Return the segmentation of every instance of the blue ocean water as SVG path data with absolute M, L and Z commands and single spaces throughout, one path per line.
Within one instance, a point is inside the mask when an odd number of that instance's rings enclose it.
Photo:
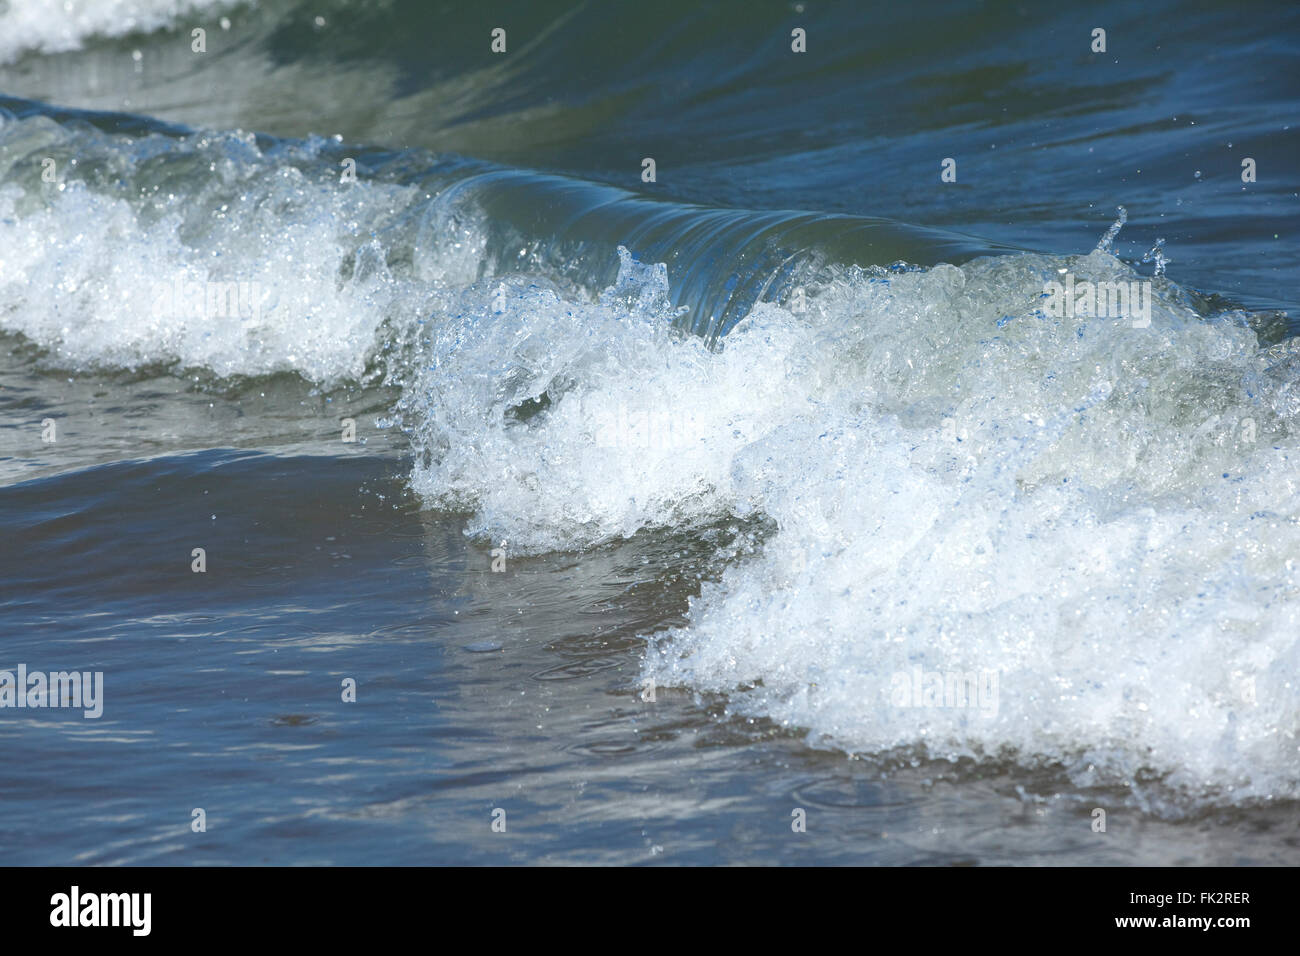
M 1288 3 L 1100 3 L 1085 11 L 1026 4 L 721 4 L 73 2 L 60 11 L 15 0 L 0 8 L 0 705 L 6 671 L 102 673 L 104 712 L 0 706 L 0 862 L 11 864 L 861 863 L 891 865 L 1296 863 L 1300 787 L 1300 352 L 1296 314 L 1300 13 Z M 1116 307 L 1053 308 L 1050 283 L 1146 289 Z

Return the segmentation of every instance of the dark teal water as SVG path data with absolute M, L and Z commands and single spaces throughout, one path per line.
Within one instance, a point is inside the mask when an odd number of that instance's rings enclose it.
M 105 712 L 0 709 L 0 863 L 431 863 L 1292 864 L 1300 860 L 1300 696 L 1297 299 L 1300 9 L 1284 3 L 921 4 L 196 3 L 136 29 L 93 0 L 65 20 L 14 0 L 0 9 L 0 669 L 103 671 Z M 910 665 L 996 668 L 1004 676 L 999 720 L 875 709 L 882 680 Z M 1065 271 L 1156 281 L 1154 326 L 1042 323 L 1041 282 Z M 251 282 L 258 305 L 233 314 L 153 308 L 172 282 Z M 628 406 L 700 439 L 668 448 L 599 416 Z M 1121 205 L 1128 216 L 1108 258 L 1088 257 Z M 936 443 L 952 418 L 976 436 L 950 456 Z M 1162 280 L 1142 258 L 1160 239 L 1169 263 Z M 1106 29 L 1107 53 L 1090 52 L 1092 28 Z

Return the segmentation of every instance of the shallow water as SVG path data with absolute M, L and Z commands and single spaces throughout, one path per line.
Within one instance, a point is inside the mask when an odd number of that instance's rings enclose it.
M 907 10 L 727 3 L 711 10 L 503 4 L 470 14 L 409 2 L 358 11 L 342 4 L 159 5 L 141 34 L 107 1 L 62 21 L 11 2 L 0 25 L 0 668 L 103 671 L 105 712 L 0 709 L 0 861 L 15 863 L 461 863 L 1292 864 L 1300 860 L 1300 479 L 1295 158 L 1297 11 L 1281 4 L 1105 6 L 1087 16 L 1026 8 Z M 1149 282 L 1148 314 L 1055 315 L 1044 288 L 1067 275 L 1080 282 Z M 1095 17 L 1108 24 L 1110 55 L 1087 52 Z M 495 25 L 508 25 L 510 53 L 487 50 Z M 789 29 L 803 24 L 810 52 L 789 54 Z M 208 53 L 189 51 L 195 24 L 207 25 Z M 939 182 L 945 156 L 957 156 L 957 183 Z M 657 158 L 657 182 L 640 181 L 642 157 Z M 1258 182 L 1240 182 L 1245 155 L 1258 161 Z M 1168 264 L 1141 261 L 1160 238 Z

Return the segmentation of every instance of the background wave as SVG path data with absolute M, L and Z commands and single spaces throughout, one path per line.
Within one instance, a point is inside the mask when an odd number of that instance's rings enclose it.
M 373 4 L 280 0 L 218 7 L 136 3 L 136 21 L 119 16 L 123 0 L 78 0 L 73 17 L 36 15 L 27 4 L 12 3 L 0 23 L 41 22 L 76 32 L 79 51 L 25 56 L 25 34 L 8 28 L 0 90 L 29 99 L 135 113 L 202 127 L 267 131 L 283 136 L 342 135 L 343 141 L 458 153 L 690 202 L 755 210 L 797 209 L 926 224 L 1018 248 L 1065 254 L 1087 247 L 1121 201 L 1133 215 L 1118 251 L 1134 259 L 1163 236 L 1182 276 L 1249 307 L 1296 310 L 1295 279 L 1300 273 L 1297 191 L 1300 13 L 1292 3 L 1256 0 L 1232 6 L 1211 2 L 1102 3 L 1081 9 L 953 2 L 928 3 L 925 17 L 891 5 L 760 2 L 617 4 L 516 0 L 480 7 L 441 0 L 394 0 Z M 490 30 L 507 28 L 508 55 L 490 52 Z M 1257 160 L 1259 181 L 1243 189 L 1241 158 Z M 958 160 L 958 183 L 939 182 L 940 161 Z M 807 30 L 808 53 L 790 53 L 792 28 Z M 207 29 L 207 53 L 191 53 L 190 30 Z M 1107 29 L 1108 53 L 1091 53 L 1091 30 Z M 657 159 L 658 182 L 640 182 L 642 158 Z M 107 23 L 140 27 L 123 37 Z M 171 25 L 155 30 L 164 9 Z

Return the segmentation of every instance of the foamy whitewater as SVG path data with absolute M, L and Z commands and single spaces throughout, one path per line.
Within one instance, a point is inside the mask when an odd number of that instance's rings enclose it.
M 147 33 L 172 24 L 183 16 L 205 14 L 235 6 L 235 0 L 24 0 L 0 3 L 0 63 L 10 63 L 29 52 L 57 53 L 79 49 L 92 38 L 119 37 L 135 33 Z
M 410 435 L 413 485 L 429 507 L 469 512 L 469 534 L 525 552 L 590 549 L 644 532 L 698 534 L 734 523 L 752 547 L 722 551 L 684 626 L 647 636 L 644 678 L 726 696 L 730 710 L 806 731 L 811 744 L 892 759 L 959 758 L 1061 768 L 1078 788 L 1119 784 L 1153 812 L 1300 798 L 1300 348 L 1261 342 L 1258 318 L 1239 311 L 1206 313 L 1170 279 L 1153 278 L 1150 325 L 1135 329 L 1132 316 L 1054 318 L 1043 311 L 1044 286 L 1068 273 L 1082 283 L 1148 279 L 1104 250 L 1068 257 L 1020 254 L 928 268 L 834 266 L 791 301 L 759 303 L 715 348 L 678 328 L 671 271 L 620 248 L 617 281 L 601 290 L 490 252 L 492 226 L 438 182 L 382 170 L 342 189 L 329 142 L 271 143 L 241 134 L 119 137 L 32 117 L 0 125 L 0 324 L 48 350 L 45 365 L 58 369 L 174 367 L 229 377 L 294 372 L 315 383 L 395 384 L 402 394 L 388 421 Z M 997 708 L 905 706 L 890 696 L 895 676 L 920 671 L 997 673 Z M 160 280 L 258 282 L 257 315 L 160 314 L 150 308 Z M 40 159 L 78 164 L 75 182 L 40 183 Z

